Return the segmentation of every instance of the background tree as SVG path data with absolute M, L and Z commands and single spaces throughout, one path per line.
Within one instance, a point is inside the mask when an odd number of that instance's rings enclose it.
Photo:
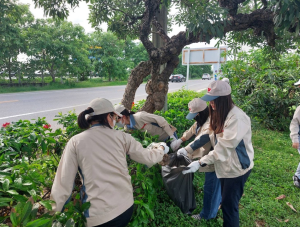
M 88 50 L 87 37 L 82 27 L 78 25 L 73 25 L 72 23 L 64 21 L 48 19 L 47 20 L 39 19 L 27 30 L 28 48 L 27 55 L 29 56 L 29 60 L 34 68 L 42 72 L 47 70 L 50 74 L 54 83 L 57 76 L 61 77 L 64 75 L 79 75 L 89 70 L 90 64 L 88 58 Z
M 254 35 L 264 37 L 265 43 L 273 47 L 276 47 L 278 39 L 287 32 L 293 33 L 293 36 L 299 37 L 299 27 L 300 9 L 298 1 L 286 0 L 262 0 L 261 2 L 256 0 L 221 0 L 217 1 L 209 0 L 181 0 L 177 1 L 169 0 L 128 0 L 124 1 L 114 0 L 97 0 L 90 3 L 90 20 L 93 26 L 98 26 L 104 22 L 108 22 L 108 28 L 120 37 L 130 36 L 132 38 L 139 37 L 148 53 L 149 60 L 141 63 L 131 72 L 122 102 L 127 108 L 131 108 L 131 104 L 134 98 L 137 89 L 147 75 L 151 74 L 151 79 L 147 84 L 146 90 L 148 94 L 146 102 L 142 109 L 151 112 L 162 109 L 164 104 L 164 99 L 165 95 L 168 91 L 168 78 L 180 62 L 178 58 L 183 47 L 192 43 L 199 42 L 209 42 L 213 38 L 223 39 L 226 35 L 251 29 Z M 186 30 L 172 37 L 168 37 L 166 33 L 158 22 L 155 16 L 159 11 L 163 4 L 169 7 L 173 7 L 177 9 L 178 13 L 174 18 L 175 23 L 186 26 Z M 80 1 L 70 0 L 58 0 L 54 5 L 52 0 L 35 0 L 37 6 L 44 7 L 46 14 L 51 16 L 66 17 L 68 14 L 68 3 L 72 7 L 76 7 Z M 152 27 L 156 28 L 157 32 L 166 44 L 160 48 L 156 48 L 150 40 L 152 31 Z M 160 73 L 160 65 L 166 65 L 165 69 Z
M 102 77 L 108 78 L 109 82 L 114 79 L 121 80 L 127 78 L 128 74 L 127 67 L 129 63 L 125 56 L 124 50 L 125 48 L 125 43 L 123 40 L 119 40 L 113 33 L 109 32 L 103 33 L 99 32 L 95 32 L 90 35 L 90 58 L 94 61 L 95 73 Z
M 26 50 L 26 39 L 24 35 L 24 32 L 26 29 L 34 19 L 29 9 L 28 5 L 21 4 L 17 4 L 15 0 L 0 0 L 0 59 L 0 63 L 1 71 L 7 72 L 3 75 L 8 75 L 11 84 L 12 82 L 12 72 L 15 72 L 19 70 L 20 64 L 17 60 L 17 56 L 21 53 L 24 53 Z

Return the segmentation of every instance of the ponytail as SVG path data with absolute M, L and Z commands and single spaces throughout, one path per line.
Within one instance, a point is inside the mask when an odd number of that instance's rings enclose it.
M 121 113 L 122 115 L 127 117 L 131 115 L 135 114 L 135 112 L 127 110 L 128 109 L 124 109 Z
M 112 129 L 112 128 L 109 124 L 107 120 L 107 115 L 109 115 L 113 116 L 114 114 L 113 112 L 97 115 L 90 116 L 86 119 L 85 115 L 95 112 L 94 111 L 90 106 L 89 108 L 80 113 L 78 116 L 77 122 L 79 127 L 82 129 L 87 129 L 89 128 L 92 121 L 97 121 L 99 124 L 103 125 Z
M 89 108 L 81 112 L 78 116 L 77 122 L 79 127 L 82 129 L 88 129 L 90 126 L 90 124 L 86 119 L 85 115 L 94 112 L 94 110 L 93 109 L 89 107 Z

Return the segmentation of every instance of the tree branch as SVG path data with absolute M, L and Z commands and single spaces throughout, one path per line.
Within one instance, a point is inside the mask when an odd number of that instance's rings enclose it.
M 149 55 L 150 56 L 155 58 L 159 56 L 151 56 L 156 52 L 157 48 L 155 48 L 153 43 L 149 40 L 149 35 L 151 31 L 151 23 L 153 16 L 154 18 L 155 13 L 159 7 L 159 5 L 157 1 L 155 0 L 145 0 L 145 8 L 144 17 L 142 20 L 140 27 L 140 39 L 142 42 Z
M 162 38 L 165 43 L 169 42 L 170 40 L 169 36 L 167 35 L 159 22 L 158 22 L 156 17 L 154 15 L 152 22 L 152 24 L 156 27 L 157 31 L 156 33 L 158 33 L 161 38 Z

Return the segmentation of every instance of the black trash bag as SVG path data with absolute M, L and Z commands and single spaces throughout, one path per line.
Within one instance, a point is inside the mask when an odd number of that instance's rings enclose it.
M 162 174 L 163 182 L 168 194 L 177 206 L 181 209 L 182 213 L 187 214 L 191 214 L 196 207 L 196 203 L 193 185 L 193 181 L 194 175 L 193 173 L 186 174 L 182 174 L 182 172 L 192 161 L 188 157 L 174 153 L 169 155 L 169 161 L 168 165 L 162 167 Z

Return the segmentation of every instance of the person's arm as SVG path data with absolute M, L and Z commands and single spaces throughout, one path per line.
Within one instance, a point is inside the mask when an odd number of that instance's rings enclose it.
M 298 138 L 299 127 L 300 121 L 300 105 L 296 110 L 294 114 L 293 118 L 290 124 L 290 137 L 294 145 L 294 143 L 299 143 Z
M 246 134 L 247 133 L 251 133 L 250 127 L 249 123 L 244 122 L 242 119 L 232 118 L 228 124 L 227 127 L 224 128 L 223 132 L 223 136 L 218 138 L 218 142 L 215 146 L 213 151 L 211 151 L 205 156 L 200 159 L 200 163 L 203 164 L 209 164 L 207 165 L 213 164 L 217 161 L 224 161 L 228 159 L 231 155 L 231 151 L 237 147 L 243 139 Z
M 198 130 L 201 130 L 196 139 L 192 142 L 188 144 L 185 148 L 185 150 L 191 154 L 196 150 L 202 147 L 210 141 L 209 133 L 211 133 L 209 129 L 209 121 L 208 121 Z
M 124 133 L 125 135 L 125 139 L 126 143 L 125 146 L 126 152 L 130 157 L 133 160 L 140 163 L 145 164 L 150 168 L 150 167 L 159 162 L 162 161 L 164 155 L 164 151 L 163 146 L 161 146 L 157 149 L 151 149 L 143 148 L 143 146 L 130 135 Z
M 173 136 L 174 133 L 171 128 L 169 123 L 162 117 L 154 114 L 150 114 L 146 112 L 142 112 L 144 113 L 141 113 L 141 117 L 144 122 L 149 123 L 157 123 L 169 136 Z
M 197 127 L 197 122 L 195 122 L 189 129 L 184 132 L 181 138 L 180 138 L 183 142 L 188 140 L 194 135 L 195 135 Z
M 56 211 L 61 212 L 66 202 L 70 196 L 72 192 L 75 178 L 78 170 L 78 164 L 73 140 L 71 139 L 67 144 L 64 150 L 60 160 L 59 164 L 53 184 L 50 197 L 50 200 L 52 200 L 56 203 L 52 205 L 53 212 L 54 211 Z

